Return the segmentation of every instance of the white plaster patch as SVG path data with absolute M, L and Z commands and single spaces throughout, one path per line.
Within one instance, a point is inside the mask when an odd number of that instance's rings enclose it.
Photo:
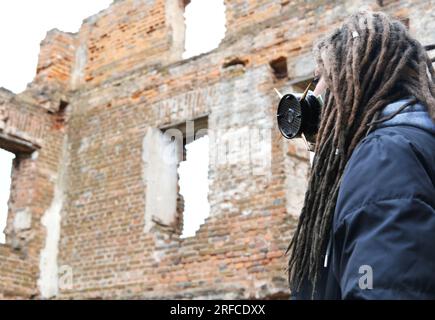
M 301 211 L 304 203 L 305 193 L 308 185 L 307 176 L 309 169 L 310 165 L 309 161 L 304 161 L 300 159 L 287 155 L 285 159 L 286 186 L 286 208 L 288 213 L 294 217 L 299 217 Z
M 149 128 L 143 142 L 142 163 L 143 161 L 143 180 L 146 187 L 146 199 L 145 212 L 144 216 L 145 220 L 144 232 L 148 232 L 152 228 L 154 218 L 165 225 L 170 225 L 175 221 L 176 213 L 176 208 L 178 180 L 177 169 L 179 161 L 177 142 L 171 142 L 169 137 L 156 128 Z
M 14 231 L 17 232 L 24 230 L 27 230 L 31 228 L 31 224 L 32 218 L 31 213 L 27 209 L 25 210 L 21 210 L 17 212 L 14 218 L 13 225 Z
M 45 247 L 41 250 L 39 267 L 40 271 L 40 276 L 38 280 L 38 287 L 43 298 L 51 298 L 57 295 L 59 290 L 58 284 L 59 274 L 57 259 L 58 255 L 61 224 L 61 213 L 64 201 L 65 177 L 67 167 L 64 160 L 67 158 L 67 139 L 65 135 L 63 146 L 62 155 L 60 159 L 59 171 L 55 185 L 54 196 L 51 204 L 48 210 L 46 211 L 41 220 L 42 225 L 45 227 L 46 231 Z
M 164 256 L 164 253 L 159 251 L 154 251 L 154 253 L 152 254 L 154 261 L 160 263 L 162 260 Z
M 85 69 L 87 62 L 88 59 L 87 54 L 87 46 L 88 34 L 86 34 L 83 39 L 80 39 L 80 42 L 75 54 L 75 59 L 73 67 L 71 73 L 71 79 L 70 77 L 71 87 L 74 89 L 78 87 L 82 81 L 84 77 Z
M 184 10 L 179 2 L 171 0 L 166 0 L 166 20 L 170 25 L 172 39 L 172 44 L 173 48 L 169 52 L 171 56 L 169 57 L 170 61 L 174 61 L 181 60 L 184 49 L 185 43 L 185 28 Z
M 310 77 L 314 74 L 315 66 L 315 59 L 312 53 L 308 53 L 308 54 L 303 55 L 293 60 L 289 68 L 290 78 L 299 78 Z
M 89 137 L 85 137 L 81 140 L 80 145 L 78 151 L 78 153 L 80 153 L 86 150 L 90 147 L 90 139 Z
M 39 156 L 39 152 L 38 151 L 34 151 L 31 156 L 31 158 L 33 161 L 37 160 Z

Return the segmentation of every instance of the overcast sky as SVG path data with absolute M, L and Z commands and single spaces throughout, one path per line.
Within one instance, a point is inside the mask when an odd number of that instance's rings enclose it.
M 77 32 L 82 24 L 82 20 L 108 7 L 114 0 L 0 0 L 0 38 L 2 50 L 0 50 L 0 87 L 4 87 L 16 93 L 23 91 L 26 87 L 27 83 L 31 82 L 35 74 L 36 69 L 40 43 L 45 37 L 48 30 L 55 28 L 68 32 Z M 214 49 L 223 37 L 225 33 L 225 16 L 223 0 L 194 0 L 187 6 L 185 15 L 187 24 L 186 37 L 186 51 L 183 57 L 187 58 Z M 12 160 L 13 155 L 0 151 L 0 242 L 3 241 L 3 231 L 5 224 L 10 184 L 9 180 Z M 192 148 L 192 158 L 196 158 L 193 153 L 198 152 L 204 154 L 204 149 L 198 148 Z M 191 176 L 196 176 L 196 171 L 192 170 Z

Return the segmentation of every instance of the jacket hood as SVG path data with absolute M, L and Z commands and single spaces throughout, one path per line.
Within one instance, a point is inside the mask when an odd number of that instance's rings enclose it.
M 394 126 L 401 125 L 406 125 L 416 127 L 430 132 L 435 135 L 435 124 L 430 117 L 425 106 L 420 103 L 416 103 L 407 107 L 398 114 L 391 119 L 381 123 L 377 125 L 377 128 Z M 390 115 L 397 111 L 403 105 L 414 98 L 410 97 L 390 104 L 385 107 L 382 112 L 380 117 L 385 117 Z

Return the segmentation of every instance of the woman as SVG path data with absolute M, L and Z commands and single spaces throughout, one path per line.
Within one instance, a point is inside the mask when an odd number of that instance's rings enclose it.
M 289 248 L 289 281 L 293 299 L 435 299 L 435 293 L 435 152 L 435 72 L 427 53 L 420 43 L 409 35 L 405 26 L 381 13 L 361 12 L 350 17 L 341 27 L 314 46 L 320 79 L 314 94 L 323 96 L 324 103 L 319 131 L 317 136 L 314 162 L 298 226 Z

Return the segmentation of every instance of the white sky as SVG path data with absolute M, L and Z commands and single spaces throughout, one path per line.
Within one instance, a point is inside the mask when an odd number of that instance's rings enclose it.
M 19 92 L 23 91 L 28 83 L 31 82 L 35 74 L 40 45 L 40 42 L 44 39 L 47 32 L 54 28 L 68 32 L 77 32 L 82 24 L 82 20 L 95 13 L 109 6 L 112 0 L 2 0 L 0 3 L 0 41 L 2 49 L 0 53 L 0 87 L 4 87 L 15 92 Z
M 10 181 L 11 177 L 12 161 L 15 155 L 8 152 L 4 150 L 0 149 L 0 243 L 4 243 L 5 237 L 3 231 L 6 226 L 7 213 L 8 209 L 8 203 L 10 191 Z
M 194 236 L 196 231 L 209 215 L 210 210 L 208 200 L 208 175 L 209 155 L 208 151 L 209 147 L 209 137 L 205 136 L 187 145 L 186 146 L 186 161 L 181 162 L 178 168 L 180 192 L 184 199 L 185 206 L 184 209 L 184 227 L 182 237 L 187 237 Z
M 186 24 L 185 52 L 183 57 L 186 58 L 207 52 L 217 47 L 219 43 L 225 36 L 225 13 L 224 0 L 192 0 L 190 4 L 186 8 L 185 14 Z
M 0 0 L 0 41 L 2 50 L 0 50 L 0 87 L 4 87 L 16 93 L 23 91 L 35 75 L 40 45 L 47 32 L 54 28 L 68 32 L 77 32 L 82 24 L 82 20 L 108 7 L 114 0 Z M 223 0 L 193 0 L 186 8 L 186 52 L 182 57 L 186 58 L 209 51 L 217 47 L 225 33 L 225 12 Z M 3 231 L 7 214 L 7 200 L 9 196 L 10 180 L 11 156 L 4 152 L 0 152 L 0 243 L 4 241 L 3 236 Z M 203 179 L 199 178 L 194 180 L 202 181 L 202 185 L 191 185 L 192 190 L 208 188 Z M 207 154 L 202 150 L 192 147 L 191 156 L 195 158 L 195 151 L 199 154 Z M 198 171 L 192 167 L 190 173 L 185 173 L 196 177 Z M 185 216 L 192 214 L 185 210 Z M 197 210 L 203 212 L 208 208 Z

